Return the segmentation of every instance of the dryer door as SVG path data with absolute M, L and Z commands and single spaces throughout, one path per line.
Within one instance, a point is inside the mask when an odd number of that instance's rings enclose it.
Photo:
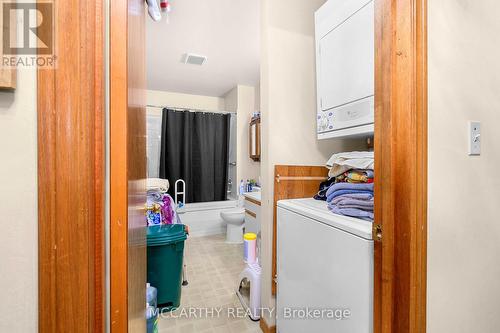
M 371 1 L 344 21 L 336 26 L 332 26 L 330 31 L 319 38 L 319 91 L 321 98 L 321 110 L 325 111 L 373 96 L 374 92 L 374 3 Z

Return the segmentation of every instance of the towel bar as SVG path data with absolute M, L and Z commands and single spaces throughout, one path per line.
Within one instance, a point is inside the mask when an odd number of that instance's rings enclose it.
M 276 176 L 276 180 L 279 184 L 280 181 L 311 181 L 325 180 L 329 179 L 326 177 L 304 176 L 280 176 L 279 174 L 277 175 Z

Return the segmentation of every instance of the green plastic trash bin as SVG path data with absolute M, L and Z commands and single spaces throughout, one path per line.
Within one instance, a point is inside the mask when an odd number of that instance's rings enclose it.
M 170 311 L 180 307 L 182 278 L 184 243 L 187 237 L 184 225 L 180 224 L 173 225 L 168 225 L 150 226 L 147 230 L 147 273 L 148 283 L 157 287 L 157 299 L 158 307 Z

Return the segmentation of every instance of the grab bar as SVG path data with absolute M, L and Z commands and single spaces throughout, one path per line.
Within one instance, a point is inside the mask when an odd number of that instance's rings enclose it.
M 178 206 L 179 203 L 178 198 L 179 195 L 182 195 L 182 201 L 180 201 L 184 204 L 186 203 L 185 198 L 186 200 L 186 191 L 187 193 L 185 181 L 181 179 L 178 179 L 175 183 L 174 187 L 175 191 L 174 200 L 176 205 Z M 178 184 L 180 183 L 183 185 L 182 190 L 182 192 L 179 192 L 178 188 Z

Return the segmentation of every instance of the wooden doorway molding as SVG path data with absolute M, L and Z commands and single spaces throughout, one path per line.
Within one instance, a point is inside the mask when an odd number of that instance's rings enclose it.
M 38 69 L 37 88 L 38 138 L 38 264 L 39 294 L 38 307 L 39 315 L 38 326 L 40 332 L 104 332 L 104 300 L 104 157 L 104 43 L 103 0 L 91 1 L 53 1 L 54 25 L 54 48 L 57 60 L 55 69 Z
M 382 232 L 382 240 L 375 243 L 375 296 L 374 333 L 423 333 L 426 329 L 426 272 L 427 206 L 427 0 L 375 0 L 376 5 L 375 60 L 375 97 L 376 103 L 375 140 L 375 172 L 377 179 L 375 183 L 375 226 L 380 225 Z
M 145 60 L 145 0 L 112 0 L 110 11 L 110 188 L 110 318 L 111 332 L 146 332 L 145 309 L 146 275 L 146 244 L 144 206 L 146 202 L 145 184 L 146 172 L 146 150 L 145 77 L 146 73 Z

